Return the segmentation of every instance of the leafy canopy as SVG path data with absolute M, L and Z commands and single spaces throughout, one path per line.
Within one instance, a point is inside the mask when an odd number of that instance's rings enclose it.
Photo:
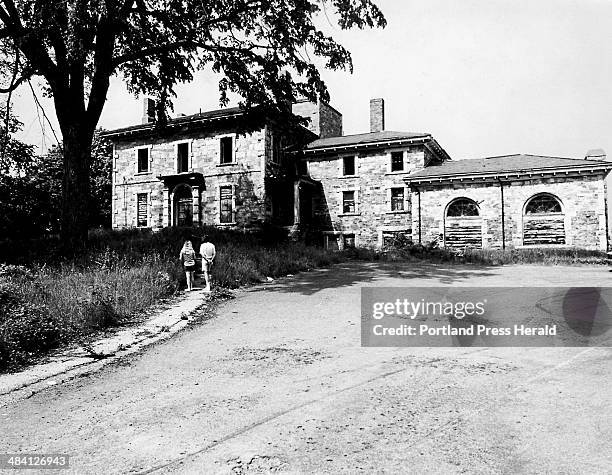
M 2 90 L 6 92 L 33 76 L 43 75 L 55 100 L 60 126 L 77 121 L 85 123 L 92 135 L 106 99 L 109 76 L 121 72 L 131 93 L 153 95 L 159 99 L 158 117 L 163 120 L 165 110 L 171 107 L 176 83 L 191 81 L 196 70 L 210 67 L 222 77 L 219 83 L 220 102 L 226 106 L 229 92 L 235 92 L 244 99 L 242 105 L 249 107 L 255 104 L 270 108 L 300 96 L 327 101 L 330 97 L 316 65 L 321 60 L 327 68 L 352 70 L 351 54 L 315 25 L 320 17 L 333 18 L 342 29 L 386 26 L 384 16 L 371 0 L 44 0 L 1 0 L 0 5 L 0 37 L 5 55 L 5 66 L 11 73 Z

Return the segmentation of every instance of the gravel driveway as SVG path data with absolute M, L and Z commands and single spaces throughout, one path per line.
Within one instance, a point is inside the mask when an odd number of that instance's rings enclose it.
M 392 473 L 610 473 L 612 429 L 611 350 L 606 348 L 360 348 L 360 287 L 365 286 L 447 285 L 498 286 L 527 285 L 609 285 L 611 275 L 606 268 L 525 266 L 488 267 L 355 263 L 312 272 L 239 293 L 236 299 L 221 305 L 215 318 L 191 327 L 174 338 L 98 372 L 46 390 L 21 401 L 0 407 L 0 444 L 4 453 L 69 453 L 73 473 L 175 472 L 180 473 L 323 473 L 387 472 Z

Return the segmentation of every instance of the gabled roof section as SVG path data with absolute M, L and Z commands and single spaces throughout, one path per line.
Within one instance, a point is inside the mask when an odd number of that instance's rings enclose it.
M 524 174 L 542 173 L 575 170 L 607 170 L 612 169 L 612 163 L 600 160 L 590 160 L 522 154 L 516 154 L 478 159 L 470 159 L 444 162 L 431 165 L 405 178 L 405 182 L 432 182 L 470 177 L 497 177 L 505 175 L 512 176 Z
M 411 132 L 381 131 L 382 132 L 367 133 L 324 138 L 315 140 L 304 147 L 300 149 L 294 149 L 293 153 L 297 153 L 307 156 L 322 156 L 326 155 L 352 151 L 359 151 L 372 150 L 384 148 L 405 146 L 413 144 L 425 144 L 437 156 L 439 160 L 451 160 L 448 155 L 429 133 Z
M 191 125 L 212 123 L 226 119 L 230 119 L 244 116 L 244 111 L 238 107 L 233 107 L 218 110 L 208 111 L 186 116 L 181 116 L 174 118 L 168 120 L 167 128 L 171 129 Z M 108 131 L 103 134 L 106 138 L 115 138 L 125 137 L 133 135 L 150 132 L 156 129 L 156 123 L 149 123 L 147 124 L 140 124 Z
M 372 144 L 382 142 L 387 142 L 410 139 L 430 137 L 430 135 L 426 133 L 404 132 L 382 131 L 381 132 L 367 133 L 324 138 L 316 140 L 308 144 L 304 150 L 311 150 L 324 149 L 350 145 Z

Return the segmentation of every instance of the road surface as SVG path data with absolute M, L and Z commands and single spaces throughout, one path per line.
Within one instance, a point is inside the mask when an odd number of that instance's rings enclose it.
M 215 317 L 189 328 L 172 339 L 93 374 L 48 389 L 0 409 L 0 444 L 4 453 L 44 453 L 69 454 L 72 473 L 403 473 L 612 473 L 612 431 L 611 350 L 604 348 L 360 348 L 360 287 L 365 286 L 449 285 L 609 285 L 610 275 L 606 268 L 525 266 L 490 267 L 355 263 L 307 273 L 240 293 L 236 299 L 221 305 Z

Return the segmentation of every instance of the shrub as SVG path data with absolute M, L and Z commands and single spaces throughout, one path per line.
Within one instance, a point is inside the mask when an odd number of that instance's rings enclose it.
M 34 304 L 23 300 L 13 286 L 3 283 L 0 287 L 0 370 L 9 368 L 27 362 L 32 358 L 58 346 L 63 339 L 65 330 L 62 324 L 48 312 L 44 306 Z

